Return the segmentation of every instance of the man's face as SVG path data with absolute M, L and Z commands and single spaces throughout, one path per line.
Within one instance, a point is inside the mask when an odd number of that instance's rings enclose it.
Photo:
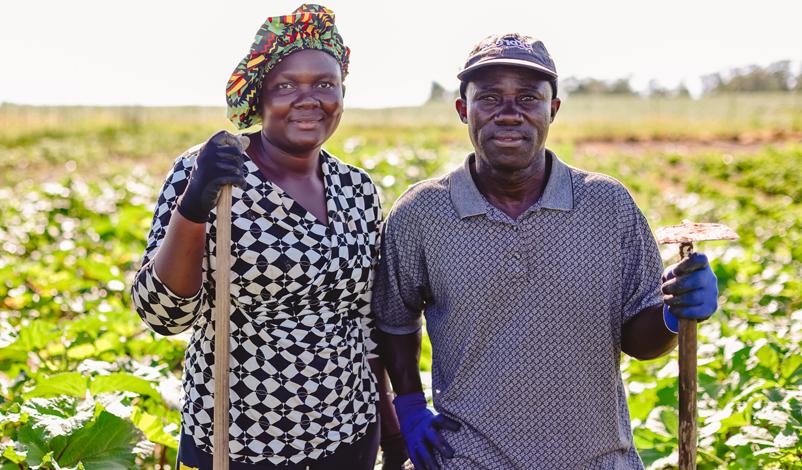
M 469 132 L 477 157 L 482 159 L 498 171 L 517 171 L 528 167 L 543 153 L 550 124 L 556 115 L 560 105 L 560 99 L 552 99 L 552 91 L 549 81 L 535 71 L 521 67 L 500 65 L 478 69 L 469 79 L 464 99 L 457 99 L 456 108 L 461 120 L 468 124 Z

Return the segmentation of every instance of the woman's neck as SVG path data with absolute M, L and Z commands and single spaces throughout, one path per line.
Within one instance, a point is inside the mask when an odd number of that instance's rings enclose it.
M 301 154 L 290 153 L 280 148 L 269 141 L 263 132 L 259 132 L 259 139 L 258 151 L 255 152 L 260 164 L 272 175 L 281 179 L 288 177 L 307 178 L 311 176 L 317 176 L 320 172 L 319 157 L 321 148 L 317 147 Z

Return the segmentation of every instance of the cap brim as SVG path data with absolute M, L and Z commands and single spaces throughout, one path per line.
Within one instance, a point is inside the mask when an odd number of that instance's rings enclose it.
M 537 71 L 556 79 L 558 75 L 554 71 L 535 63 L 524 60 L 509 58 L 495 58 L 484 61 L 478 62 L 462 70 L 457 76 L 458 79 L 462 81 L 470 74 L 478 69 L 495 65 L 506 65 L 522 67 Z

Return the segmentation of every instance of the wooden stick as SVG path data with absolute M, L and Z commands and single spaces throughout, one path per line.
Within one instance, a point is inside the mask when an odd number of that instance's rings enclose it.
M 679 319 L 679 405 L 680 409 L 679 416 L 680 425 L 679 434 L 679 469 L 684 470 L 696 469 L 696 453 L 697 447 L 696 436 L 697 352 L 697 322 L 693 320 L 687 320 Z M 693 242 L 719 240 L 738 240 L 738 234 L 724 224 L 697 223 L 686 220 L 680 225 L 658 228 L 655 234 L 660 244 L 673 243 L 679 243 L 680 260 L 685 259 L 693 252 Z
M 215 330 L 214 373 L 214 385 L 213 470 L 229 470 L 229 382 L 230 292 L 230 257 L 232 189 L 230 185 L 225 185 L 221 190 L 217 206 L 216 233 L 216 245 L 215 289 L 216 293 L 214 313 Z
M 696 470 L 696 405 L 697 383 L 697 321 L 690 319 L 679 319 L 679 419 L 679 470 Z M 693 251 L 693 243 L 683 243 L 680 247 L 680 258 L 685 260 Z
M 679 431 L 679 470 L 696 470 L 696 404 L 697 382 L 697 321 L 690 319 L 679 319 L 680 330 L 679 335 L 679 417 L 680 426 Z

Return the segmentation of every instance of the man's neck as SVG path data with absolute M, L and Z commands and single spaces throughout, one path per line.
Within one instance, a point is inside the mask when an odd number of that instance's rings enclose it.
M 513 219 L 516 219 L 535 203 L 539 200 L 545 188 L 552 166 L 551 158 L 547 156 L 544 149 L 542 156 L 534 160 L 533 164 L 526 168 L 510 172 L 498 170 L 487 164 L 483 164 L 482 160 L 475 157 L 470 162 L 471 175 L 478 189 L 492 205 L 502 211 Z

